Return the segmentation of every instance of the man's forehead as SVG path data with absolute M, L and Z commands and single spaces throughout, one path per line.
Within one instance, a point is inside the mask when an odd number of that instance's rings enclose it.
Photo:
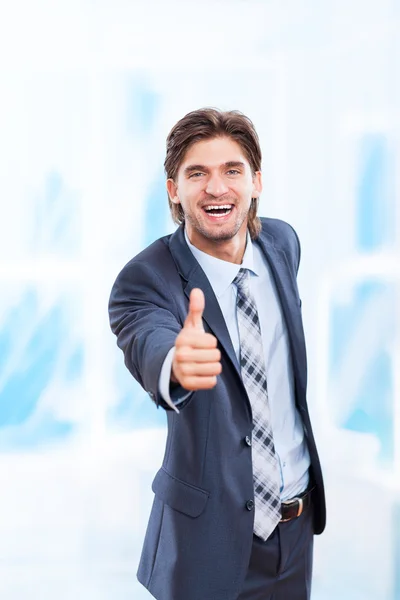
M 232 139 L 227 137 L 220 137 L 197 141 L 188 148 L 180 167 L 186 168 L 189 163 L 202 164 L 211 168 L 220 166 L 232 162 L 237 162 L 248 163 L 246 156 L 239 143 Z

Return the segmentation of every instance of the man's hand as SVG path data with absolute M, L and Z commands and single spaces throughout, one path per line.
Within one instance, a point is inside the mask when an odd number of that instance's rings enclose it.
M 190 391 L 213 388 L 217 382 L 217 375 L 221 373 L 221 354 L 217 346 L 217 340 L 212 334 L 205 333 L 202 323 L 202 316 L 205 305 L 205 299 L 202 290 L 196 288 L 190 293 L 189 310 L 184 326 L 176 339 L 174 357 L 172 365 L 171 381 L 179 384 L 186 389 Z

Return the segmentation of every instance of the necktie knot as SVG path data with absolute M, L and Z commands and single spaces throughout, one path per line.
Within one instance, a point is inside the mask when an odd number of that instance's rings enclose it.
M 233 284 L 237 286 L 238 290 L 238 291 L 246 293 L 248 290 L 248 270 L 243 268 L 241 268 L 233 281 Z

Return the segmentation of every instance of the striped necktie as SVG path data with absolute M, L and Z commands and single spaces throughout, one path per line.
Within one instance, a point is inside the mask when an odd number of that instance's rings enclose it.
M 273 531 L 281 518 L 280 485 L 280 473 L 278 461 L 274 445 L 270 410 L 268 398 L 266 373 L 260 326 L 256 305 L 249 288 L 249 275 L 247 269 L 241 269 L 233 282 L 237 289 L 237 301 L 236 305 L 240 342 L 240 361 L 242 378 L 251 404 L 253 418 L 252 447 L 253 478 L 254 484 L 255 508 L 254 533 L 265 541 Z

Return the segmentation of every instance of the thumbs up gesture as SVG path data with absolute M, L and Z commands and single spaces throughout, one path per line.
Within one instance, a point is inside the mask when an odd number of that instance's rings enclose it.
M 209 333 L 205 333 L 202 322 L 202 317 L 205 305 L 205 299 L 202 290 L 196 288 L 191 291 L 189 303 L 189 311 L 183 327 L 176 339 L 174 357 L 172 365 L 171 381 L 178 383 L 187 390 L 211 389 L 217 384 L 217 375 L 221 373 L 221 354 L 217 346 L 217 339 Z

